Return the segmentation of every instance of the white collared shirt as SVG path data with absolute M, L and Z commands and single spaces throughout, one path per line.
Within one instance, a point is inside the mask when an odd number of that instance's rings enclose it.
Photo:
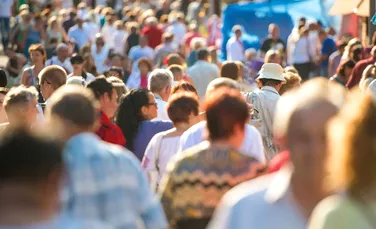
M 300 212 L 298 204 L 292 195 L 290 188 L 291 168 L 285 168 L 277 173 L 254 179 L 243 183 L 230 190 L 222 199 L 209 225 L 208 229 L 248 229 L 252 228 L 273 229 L 302 229 L 306 228 L 307 218 Z
M 158 108 L 157 111 L 157 118 L 153 119 L 156 121 L 170 121 L 170 119 L 168 115 L 167 109 L 167 105 L 168 103 L 163 100 L 162 99 L 159 95 L 155 94 L 154 93 L 156 103 L 157 103 Z
M 69 73 L 73 72 L 73 68 L 70 62 L 70 58 L 67 58 L 63 61 L 65 62 L 61 62 L 57 57 L 58 56 L 53 56 L 51 59 L 47 60 L 46 65 L 47 66 L 53 65 L 57 65 L 64 68 L 67 72 L 67 74 L 71 74 Z
M 228 41 L 226 46 L 227 56 L 227 60 L 236 61 L 240 61 L 244 60 L 244 47 L 240 41 L 235 37 L 231 37 Z
M 241 147 L 239 150 L 239 152 L 245 155 L 253 157 L 262 163 L 266 162 L 262 140 L 260 134 L 256 128 L 252 126 L 247 124 L 245 131 L 245 138 Z M 206 129 L 206 121 L 201 121 L 184 132 L 180 140 L 179 152 L 182 152 L 190 148 L 199 144 L 205 140 L 204 133 Z

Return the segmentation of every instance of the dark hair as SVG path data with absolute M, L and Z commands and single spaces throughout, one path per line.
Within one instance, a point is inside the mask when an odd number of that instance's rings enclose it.
M 168 71 L 169 69 L 173 74 L 174 75 L 177 73 L 183 74 L 184 72 L 184 70 L 182 66 L 181 65 L 173 64 L 175 65 L 171 65 L 168 67 Z
M 40 137 L 34 136 L 24 130 L 10 130 L 2 139 L 0 145 L 0 181 L 3 186 L 5 182 L 22 182 L 31 184 L 35 184 L 37 182 L 46 181 L 49 179 L 49 175 L 56 170 L 63 167 L 62 147 L 57 142 L 45 137 Z
M 106 76 L 109 77 L 114 76 L 110 74 L 112 73 L 110 72 L 116 72 L 119 76 L 119 78 L 122 78 L 124 76 L 123 69 L 120 67 L 111 67 L 107 72 Z
M 66 84 L 67 75 L 65 70 L 61 67 L 56 65 L 51 65 L 46 67 L 39 73 L 40 83 L 41 84 L 43 84 L 46 80 L 52 86 L 54 90 L 56 90 L 62 86 Z
M 197 96 L 198 94 L 196 88 L 190 83 L 186 81 L 182 81 L 180 82 L 173 87 L 171 91 L 171 95 L 175 94 L 176 93 L 181 90 L 188 92 L 192 92 L 196 94 Z
M 169 117 L 174 124 L 179 123 L 188 123 L 189 121 L 189 117 L 192 113 L 196 116 L 198 115 L 199 111 L 199 102 L 196 94 L 190 93 L 180 93 L 178 94 L 172 95 L 169 100 L 167 107 L 167 112 Z
M 248 106 L 246 102 L 242 96 L 239 91 L 232 89 L 218 89 L 209 96 L 205 102 L 206 117 L 207 121 L 207 126 L 209 133 L 209 138 L 213 141 L 221 139 L 225 139 L 229 137 L 233 134 L 234 128 L 236 125 L 240 125 L 240 127 L 244 128 L 246 123 L 249 118 L 249 110 Z
M 141 64 L 143 64 L 147 65 L 147 66 L 149 70 L 149 72 L 153 70 L 152 62 L 147 58 L 140 58 L 137 65 L 139 68 Z
M 200 60 L 206 60 L 209 56 L 210 53 L 209 52 L 206 48 L 202 48 L 202 49 L 197 50 L 197 59 Z
M 141 112 L 142 107 L 149 104 L 149 90 L 139 88 L 141 89 L 134 89 L 130 90 L 127 94 L 122 97 L 120 104 L 117 111 L 115 115 L 115 120 L 116 124 L 120 127 L 123 133 L 126 140 L 126 148 L 133 152 L 133 140 L 137 133 L 138 127 L 140 122 L 145 120 Z
M 122 60 L 126 59 L 125 58 L 124 56 L 118 53 L 115 53 L 111 55 L 110 58 L 111 60 L 116 57 L 118 57 Z
M 0 87 L 0 94 L 6 95 L 8 93 L 9 89 L 4 87 Z
M 269 86 L 273 87 L 278 85 L 282 82 L 281 81 L 272 79 L 259 79 L 260 83 L 261 82 L 263 86 Z
M 97 77 L 97 78 L 88 84 L 87 87 L 88 88 L 93 92 L 95 96 L 98 100 L 106 93 L 108 94 L 110 98 L 112 97 L 113 87 L 112 83 L 111 83 L 104 77 Z
M 7 76 L 4 70 L 2 69 L 0 69 L 0 87 L 6 87 L 7 83 Z
M 84 61 L 83 57 L 81 55 L 77 54 L 73 54 L 71 58 L 70 59 L 71 64 L 78 63 L 82 64 Z
M 352 60 L 351 59 L 347 59 L 347 60 L 342 61 L 339 66 L 337 70 L 337 74 L 343 76 L 344 76 L 345 72 L 345 68 L 347 67 L 348 68 L 354 68 L 356 63 Z
M 229 78 L 234 80 L 238 80 L 239 78 L 239 66 L 235 63 L 237 62 L 231 61 L 227 61 L 223 63 L 220 70 L 220 76 L 225 78 Z
M 177 53 L 174 53 L 170 54 L 166 57 L 167 63 L 168 66 L 175 65 L 183 65 L 184 63 L 184 59 Z

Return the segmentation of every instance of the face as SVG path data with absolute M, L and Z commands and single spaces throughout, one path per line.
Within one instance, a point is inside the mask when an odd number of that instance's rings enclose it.
M 272 38 L 276 39 L 279 38 L 279 28 L 278 27 L 274 27 L 271 33 Z
M 291 118 L 291 124 L 290 124 L 287 136 L 287 145 L 291 155 L 291 159 L 297 172 L 308 178 L 318 182 L 322 179 L 323 174 L 325 171 L 324 166 L 324 162 L 327 152 L 327 143 L 326 126 L 328 122 L 336 113 L 336 108 L 328 103 L 322 103 L 318 105 L 296 113 Z
M 58 57 L 62 59 L 64 59 L 68 58 L 69 54 L 69 49 L 64 47 L 65 48 L 60 48 L 57 53 Z
M 148 104 L 143 106 L 141 109 L 142 114 L 145 119 L 147 120 L 151 120 L 157 117 L 157 109 L 158 109 L 154 95 L 151 93 L 148 94 L 148 100 L 149 98 Z
M 83 67 L 83 63 L 73 62 L 75 63 L 72 63 L 73 70 L 76 72 L 78 71 L 82 71 Z
M 43 55 L 38 51 L 33 51 L 30 53 L 30 57 L 33 64 L 40 63 L 44 62 L 43 61 Z
M 116 111 L 118 107 L 118 95 L 115 89 L 112 89 L 112 94 L 111 99 L 107 93 L 104 96 L 103 101 L 103 105 L 101 106 L 105 107 L 106 113 L 109 117 L 110 118 L 114 117 Z
M 349 67 L 345 67 L 345 68 L 344 72 L 346 77 L 349 77 L 351 74 L 353 70 L 353 68 Z
M 139 67 L 140 73 L 144 75 L 148 73 L 149 71 L 149 69 L 147 65 L 145 64 L 141 64 Z
M 37 114 L 38 116 L 39 112 L 37 108 L 37 101 L 36 99 L 30 102 L 29 103 L 24 111 L 24 113 L 25 121 L 30 125 L 35 123 L 37 119 Z
M 235 33 L 237 38 L 240 38 L 242 35 L 242 31 L 240 30 Z
M 116 56 L 112 58 L 112 66 L 121 67 L 122 65 L 122 61 L 120 57 L 118 56 Z

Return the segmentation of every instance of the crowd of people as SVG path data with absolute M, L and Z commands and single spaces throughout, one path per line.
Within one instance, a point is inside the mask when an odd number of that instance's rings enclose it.
M 376 208 L 374 167 L 376 110 L 376 33 L 371 45 L 362 44 L 357 37 L 337 36 L 333 28 L 327 28 L 319 21 L 311 21 L 301 18 L 286 41 L 280 37 L 278 23 L 268 26 L 269 36 L 262 41 L 259 50 L 244 47 L 243 36 L 246 31 L 239 25 L 234 25 L 232 35 L 226 45 L 226 60 L 220 59 L 221 35 L 221 17 L 208 14 L 209 6 L 205 1 L 193 0 L 185 8 L 176 0 L 153 1 L 149 0 L 80 2 L 65 0 L 50 3 L 4 0 L 0 6 L 0 27 L 3 49 L 9 60 L 0 73 L 0 228 L 59 228 L 174 229 L 197 228 L 222 229 L 263 228 L 299 229 L 376 228 Z

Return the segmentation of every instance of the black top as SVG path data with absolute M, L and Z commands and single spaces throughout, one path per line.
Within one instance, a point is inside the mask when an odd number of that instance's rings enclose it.
M 130 50 L 131 50 L 132 47 L 139 45 L 139 41 L 140 35 L 136 33 L 134 34 L 130 34 L 127 39 L 128 48 L 126 52 L 127 56 L 128 55 Z
M 275 41 L 271 38 L 268 38 L 262 43 L 261 50 L 262 51 L 265 53 L 270 50 L 277 50 L 285 52 L 286 50 L 286 46 L 283 40 L 279 38 L 277 39 L 279 40 Z M 281 46 L 283 50 L 280 50 L 282 49 L 278 46 Z

